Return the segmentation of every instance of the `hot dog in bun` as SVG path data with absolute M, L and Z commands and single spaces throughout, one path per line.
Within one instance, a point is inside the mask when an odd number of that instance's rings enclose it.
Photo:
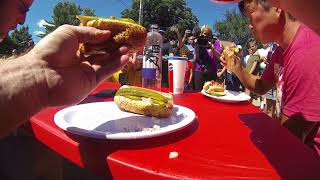
M 119 48 L 124 45 L 129 48 L 129 53 L 139 52 L 138 51 L 143 48 L 146 38 L 147 33 L 146 28 L 136 23 L 132 19 L 111 17 L 109 18 L 103 18 L 91 16 L 76 16 L 80 21 L 80 26 L 86 26 L 93 27 L 104 30 L 111 30 L 111 41 L 109 40 L 103 43 L 103 45 L 104 49 L 99 49 L 98 46 L 93 47 L 88 44 L 84 44 L 80 46 L 80 51 L 85 54 L 93 54 L 97 52 L 95 51 L 100 51 L 113 52 Z
M 224 85 L 214 81 L 208 81 L 210 82 L 206 82 L 203 87 L 203 90 L 207 93 L 214 96 L 225 96 L 226 94 L 225 90 Z
M 239 52 L 240 51 L 239 48 L 233 47 L 227 47 L 223 50 L 223 54 L 226 61 L 228 61 L 234 58 Z
M 143 88 L 132 86 L 123 85 L 117 92 L 114 98 L 114 101 L 120 109 L 126 111 L 144 115 L 163 118 L 164 117 L 168 117 L 171 115 L 173 107 L 173 98 L 171 94 Z

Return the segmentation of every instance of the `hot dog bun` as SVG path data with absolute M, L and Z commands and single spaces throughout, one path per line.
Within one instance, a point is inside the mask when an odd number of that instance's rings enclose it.
M 126 111 L 144 115 L 149 116 L 157 117 L 161 118 L 168 117 L 172 114 L 173 104 L 173 98 L 171 94 L 143 88 L 132 86 L 128 86 L 124 85 L 117 92 L 114 98 L 114 101 L 120 109 Z
M 93 47 L 88 44 L 82 44 L 80 47 L 80 51 L 85 54 L 93 54 L 97 51 L 113 52 L 125 44 L 129 49 L 129 53 L 137 52 L 142 49 L 146 40 L 147 33 L 146 28 L 136 23 L 131 19 L 120 18 L 118 19 L 114 17 L 106 18 L 102 18 L 91 16 L 76 16 L 81 21 L 80 26 L 86 26 L 93 27 L 104 30 L 111 30 L 111 40 L 104 42 L 103 45 L 104 49 L 97 49 L 98 46 Z

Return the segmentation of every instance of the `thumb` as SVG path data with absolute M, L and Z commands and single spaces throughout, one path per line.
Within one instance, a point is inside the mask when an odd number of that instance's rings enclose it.
M 100 43 L 109 39 L 111 35 L 111 32 L 107 30 L 102 30 L 95 28 L 91 27 L 79 26 L 67 26 L 67 28 L 70 28 L 73 32 L 78 37 L 79 43 L 86 43 L 95 44 Z

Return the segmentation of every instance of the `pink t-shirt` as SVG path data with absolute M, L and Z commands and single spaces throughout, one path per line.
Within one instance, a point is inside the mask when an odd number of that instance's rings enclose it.
M 280 104 L 281 113 L 289 117 L 297 113 L 301 113 L 304 118 L 309 121 L 320 122 L 320 37 L 306 26 L 302 24 L 299 28 L 294 38 L 294 39 L 284 52 L 279 46 L 272 56 L 272 59 L 270 64 L 264 72 L 263 78 L 277 83 L 277 99 Z M 320 128 L 315 138 L 315 143 L 314 147 L 320 156 Z
M 301 24 L 293 40 L 286 50 L 282 53 L 281 48 L 278 48 L 273 55 L 271 63 L 264 72 L 263 78 L 277 83 L 277 86 L 279 90 L 281 101 L 281 109 L 283 114 L 290 117 L 291 116 L 298 113 L 302 115 L 307 121 L 320 121 L 320 37 L 306 26 Z

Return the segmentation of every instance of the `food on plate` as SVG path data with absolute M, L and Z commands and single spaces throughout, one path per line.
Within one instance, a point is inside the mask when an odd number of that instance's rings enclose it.
M 226 95 L 225 89 L 223 84 L 221 84 L 215 81 L 208 81 L 210 82 L 206 82 L 203 87 L 203 90 L 207 93 L 214 96 L 222 96 Z
M 137 52 L 142 49 L 146 40 L 147 33 L 146 28 L 136 23 L 132 19 L 111 17 L 109 18 L 103 18 L 91 16 L 76 16 L 80 21 L 80 26 L 86 26 L 93 27 L 104 30 L 111 30 L 111 41 L 109 40 L 102 44 L 93 46 L 89 44 L 84 44 L 80 45 L 80 52 L 87 54 L 93 54 L 101 52 L 113 52 L 125 44 L 129 49 L 129 53 Z
M 164 118 L 164 117 L 168 117 L 171 115 L 173 107 L 173 96 L 170 94 L 144 88 L 133 86 L 123 85 L 117 92 L 114 98 L 114 101 L 120 109 L 126 111 L 144 115 L 149 116 Z
M 142 131 L 147 132 L 152 132 L 160 130 L 162 128 L 158 125 L 154 125 L 153 127 L 149 128 L 143 128 Z

